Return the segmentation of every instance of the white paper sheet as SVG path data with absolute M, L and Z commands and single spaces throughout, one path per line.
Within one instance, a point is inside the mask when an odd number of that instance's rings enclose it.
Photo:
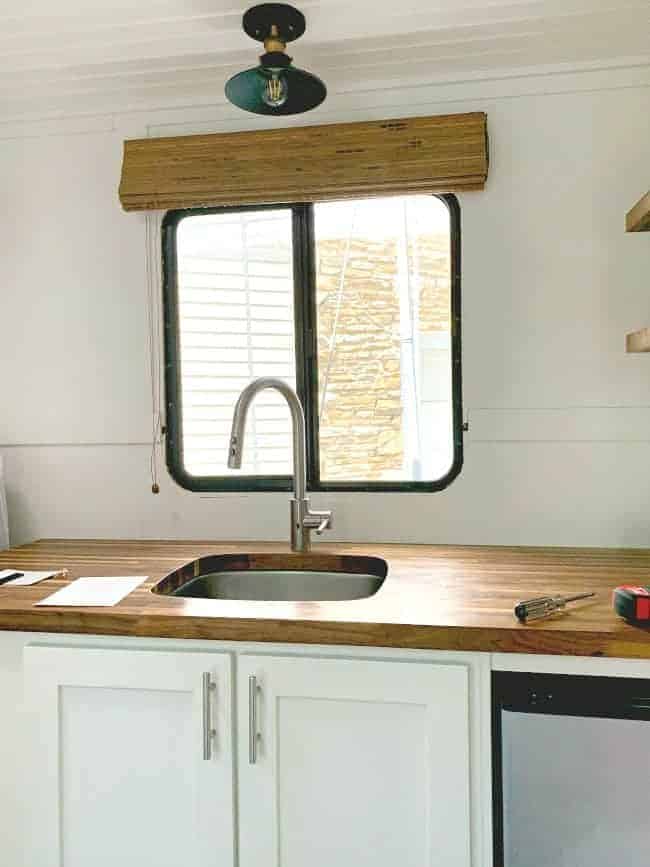
M 113 606 L 123 599 L 138 586 L 146 580 L 146 576 L 127 576 L 103 577 L 82 577 L 35 604 L 41 606 Z
M 22 573 L 22 577 L 11 580 L 0 586 L 0 591 L 3 587 L 22 586 L 27 586 L 35 584 L 47 579 L 61 574 L 62 570 L 48 571 L 25 571 L 19 568 L 9 569 L 0 570 L 0 580 L 9 575 L 15 573 Z

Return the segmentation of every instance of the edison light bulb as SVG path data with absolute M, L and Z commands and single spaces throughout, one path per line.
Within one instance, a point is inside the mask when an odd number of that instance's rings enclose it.
M 288 87 L 285 76 L 279 73 L 274 72 L 266 81 L 262 94 L 262 99 L 265 104 L 272 108 L 279 108 L 286 102 L 288 95 Z

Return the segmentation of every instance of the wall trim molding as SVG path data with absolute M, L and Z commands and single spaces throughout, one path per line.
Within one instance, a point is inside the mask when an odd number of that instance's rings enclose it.
M 487 75 L 476 73 L 457 78 L 439 78 L 434 82 L 415 79 L 401 82 L 390 80 L 364 87 L 362 82 L 356 87 L 331 93 L 326 103 L 310 115 L 283 118 L 282 126 L 305 125 L 388 118 L 397 113 L 405 117 L 431 113 L 440 105 L 457 104 L 461 111 L 467 111 L 466 103 L 475 103 L 479 109 L 492 100 L 515 99 L 526 97 L 650 87 L 650 60 L 646 58 L 628 58 L 617 62 L 596 62 L 491 72 Z M 185 100 L 135 106 L 111 106 L 97 112 L 62 115 L 24 115 L 0 121 L 0 140 L 117 132 L 123 137 L 174 135 L 182 131 L 195 133 L 277 128 L 276 119 L 248 115 L 235 109 L 221 97 L 217 100 L 204 97 L 190 104 Z

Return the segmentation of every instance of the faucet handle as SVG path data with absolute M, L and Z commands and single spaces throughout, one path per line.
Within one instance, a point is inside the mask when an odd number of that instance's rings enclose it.
M 328 512 L 322 516 L 322 520 L 316 529 L 316 534 L 321 535 L 324 530 L 331 528 L 332 517 L 332 513 Z
M 304 527 L 310 529 L 314 529 L 319 536 L 327 529 L 331 529 L 332 525 L 332 512 L 328 510 L 326 511 L 313 511 L 309 510 L 304 516 L 303 523 Z

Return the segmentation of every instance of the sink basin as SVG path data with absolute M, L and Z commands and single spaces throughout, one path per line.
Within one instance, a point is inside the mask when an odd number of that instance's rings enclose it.
M 348 555 L 308 554 L 246 554 L 209 556 L 190 562 L 161 580 L 151 589 L 154 593 L 182 597 L 217 599 L 271 601 L 332 601 L 362 599 L 374 595 L 384 582 L 389 568 L 382 558 Z

